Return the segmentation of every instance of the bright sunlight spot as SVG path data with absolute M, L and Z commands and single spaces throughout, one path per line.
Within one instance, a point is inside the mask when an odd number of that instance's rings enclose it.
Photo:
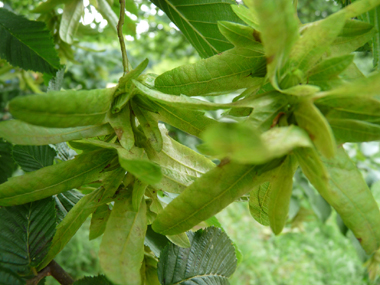
M 4 3 L 0 1 L 0 7 L 3 7 L 4 5 Z

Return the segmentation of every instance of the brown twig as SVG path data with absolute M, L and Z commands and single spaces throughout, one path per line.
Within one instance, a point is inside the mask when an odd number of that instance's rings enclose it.
M 74 281 L 70 275 L 56 262 L 53 260 L 33 278 L 27 281 L 26 285 L 37 285 L 43 278 L 47 276 L 51 276 L 57 280 L 61 285 L 71 285 L 75 282 Z
M 123 67 L 124 75 L 128 73 L 129 71 L 129 61 L 127 56 L 124 38 L 122 31 L 123 23 L 124 25 L 125 9 L 125 0 L 119 0 L 120 6 L 120 14 L 119 21 L 117 26 L 118 36 L 122 54 Z

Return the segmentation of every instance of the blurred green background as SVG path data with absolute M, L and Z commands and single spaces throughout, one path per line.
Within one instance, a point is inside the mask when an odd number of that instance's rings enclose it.
M 334 212 L 329 216 L 315 205 L 315 201 L 295 182 L 290 218 L 287 227 L 280 236 L 274 236 L 269 227 L 260 226 L 250 215 L 247 202 L 241 199 L 217 215 L 226 232 L 239 247 L 243 258 L 231 280 L 231 285 L 266 284 L 286 285 L 309 284 L 380 284 L 380 252 L 371 257 L 365 255 L 358 245 L 356 240 L 337 223 L 338 218 Z M 63 85 L 63 89 L 86 89 L 103 88 L 117 82 L 122 73 L 121 55 L 117 38 L 112 32 L 102 17 L 91 4 L 90 0 L 84 0 L 85 10 L 77 36 L 78 40 L 71 46 L 57 42 L 57 48 L 63 63 L 67 65 Z M 129 21 L 125 30 L 127 50 L 133 67 L 146 58 L 150 60 L 147 72 L 160 73 L 186 63 L 192 63 L 200 58 L 195 51 L 169 19 L 151 3 L 145 0 L 135 0 L 138 7 L 138 16 L 128 13 Z M 97 255 L 102 237 L 88 241 L 90 220 L 88 220 L 64 249 L 55 259 L 65 270 L 75 278 L 101 273 Z M 17 96 L 47 91 L 43 77 L 39 74 L 25 71 L 15 68 L 0 60 L 0 120 L 10 119 L 6 105 L 9 100 Z M 380 151 L 378 142 L 362 144 L 350 144 L 345 146 L 357 164 L 371 188 L 379 204 L 380 202 Z M 299 0 L 298 16 L 303 23 L 323 18 L 339 9 L 339 4 L 331 0 Z M 9 9 L 30 19 L 38 19 L 38 14 L 30 13 L 41 1 L 31 0 L 0 0 L 0 6 Z M 357 52 L 354 60 L 365 75 L 372 71 L 372 58 L 369 52 Z M 194 149 L 200 140 L 172 128 L 171 133 L 175 139 Z M 209 112 L 210 116 L 219 119 L 222 112 Z M 47 285 L 59 284 L 49 276 L 46 281 Z M 63 10 L 58 6 L 53 17 L 59 17 Z M 223 96 L 212 100 L 224 101 L 231 97 Z

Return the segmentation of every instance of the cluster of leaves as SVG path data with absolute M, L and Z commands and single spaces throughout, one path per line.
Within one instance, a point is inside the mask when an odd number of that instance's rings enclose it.
M 351 53 L 362 47 L 379 34 L 370 21 L 352 19 L 378 8 L 379 0 L 360 0 L 322 20 L 302 25 L 298 21 L 293 4 L 288 0 L 247 0 L 244 5 L 234 5 L 233 0 L 199 1 L 183 6 L 174 1 L 154 1 L 182 31 L 203 59 L 194 64 L 181 66 L 160 75 L 142 74 L 148 64 L 147 59 L 121 78 L 115 88 L 84 91 L 59 91 L 62 72 L 50 81 L 50 92 L 16 98 L 9 103 L 10 112 L 16 119 L 0 122 L 0 136 L 18 147 L 6 143 L 4 159 L 10 158 L 9 150 L 13 150 L 13 157 L 25 171 L 35 171 L 12 178 L 0 185 L 0 205 L 4 214 L 28 212 L 33 216 L 17 222 L 27 224 L 20 235 L 27 252 L 13 252 L 0 261 L 8 278 L 30 278 L 48 266 L 91 213 L 90 239 L 103 235 L 99 256 L 101 265 L 108 279 L 117 284 L 178 284 L 182 282 L 226 284 L 236 266 L 235 251 L 230 241 L 220 229 L 211 228 L 196 233 L 184 232 L 206 225 L 218 225 L 213 216 L 242 196 L 249 195 L 249 211 L 259 223 L 270 226 L 275 234 L 281 233 L 288 217 L 294 175 L 298 167 L 326 201 L 338 212 L 343 222 L 353 233 L 365 251 L 370 254 L 380 248 L 380 213 L 379 208 L 359 171 L 340 145 L 345 142 L 378 141 L 380 134 L 378 118 L 380 103 L 375 96 L 380 94 L 380 79 L 379 72 L 365 78 L 355 66 Z M 30 37 L 38 32 L 48 51 L 41 51 L 36 43 L 32 41 L 23 46 L 14 39 L 25 37 L 25 25 L 8 11 L 0 9 L 4 16 L 2 32 L 8 37 L 4 46 L 0 46 L 0 55 L 12 63 L 52 75 L 60 68 L 52 52 L 52 42 L 41 23 L 31 25 Z M 49 144 L 58 144 L 67 142 L 78 154 L 75 158 L 49 165 L 30 163 L 39 154 L 46 154 Z M 57 219 L 54 206 L 61 193 L 74 188 L 88 192 L 68 212 L 60 211 L 58 227 L 44 227 L 47 233 L 32 229 L 48 222 L 53 225 Z M 162 122 L 202 139 L 204 143 L 198 147 L 200 154 L 172 140 Z M 69 10 L 67 24 L 59 27 L 60 38 L 67 43 L 71 42 L 77 26 L 76 11 L 83 1 L 70 1 L 64 8 Z M 231 103 L 220 104 L 194 98 L 191 96 L 215 96 L 244 89 Z M 205 116 L 203 111 L 225 109 L 224 117 L 234 120 L 228 123 L 218 122 Z M 5 240 L 14 225 L 13 216 L 3 221 Z M 23 64 L 25 49 L 33 59 L 31 68 Z M 11 176 L 15 166 L 9 161 L 5 177 Z M 48 1 L 38 7 L 55 7 L 56 1 Z M 10 51 L 9 45 L 20 51 L 17 57 Z M 27 256 L 17 263 L 12 259 L 16 256 Z M 35 248 L 37 241 L 46 246 Z M 221 162 L 216 167 L 211 158 Z M 20 269 L 14 268 L 13 264 L 21 264 Z M 375 60 L 377 46 L 373 44 Z

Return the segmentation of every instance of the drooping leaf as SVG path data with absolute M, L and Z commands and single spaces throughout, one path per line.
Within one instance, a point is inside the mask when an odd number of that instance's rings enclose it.
M 6 121 L 0 122 L 0 136 L 16 144 L 23 145 L 41 145 L 54 144 L 72 140 L 79 140 L 79 139 L 95 137 L 110 134 L 114 131 L 109 124 L 97 125 L 83 126 L 71 128 L 49 128 L 33 125 L 17 120 Z
M 89 240 L 92 240 L 102 235 L 105 231 L 107 222 L 109 218 L 111 212 L 108 206 L 109 205 L 104 204 L 99 206 L 98 207 L 92 215 L 90 229 Z
M 15 145 L 13 149 L 12 155 L 17 164 L 21 167 L 24 172 L 29 172 L 37 170 L 47 166 L 53 165 L 54 160 L 56 153 L 54 149 L 47 145 L 45 146 L 29 146 Z
M 246 6 L 242 5 L 231 5 L 232 8 L 236 15 L 242 20 L 249 26 L 257 30 L 259 30 L 259 27 L 257 17 L 255 11 L 251 9 L 248 9 Z
M 141 202 L 143 199 L 145 191 L 148 185 L 148 184 L 142 182 L 138 180 L 135 180 L 133 187 L 132 196 L 132 202 L 133 210 L 138 213 Z
M 222 163 L 217 167 L 211 170 L 198 179 L 176 198 L 161 212 L 158 215 L 152 226 L 155 231 L 167 235 L 179 234 L 186 231 L 203 221 L 213 216 L 241 196 L 249 192 L 252 188 L 268 180 L 267 176 L 268 170 L 275 168 L 281 163 L 281 160 L 276 160 L 268 164 L 260 165 L 242 165 L 231 162 L 226 162 Z
M 29 276 L 41 262 L 47 253 L 51 244 L 55 231 L 56 222 L 55 221 L 55 204 L 51 197 L 46 199 L 22 205 L 10 207 L 2 207 L 0 210 L 1 221 L 0 219 L 0 265 L 13 271 L 23 276 Z
M 107 0 L 97 0 L 98 7 L 97 8 L 97 9 L 102 16 L 106 19 L 112 30 L 116 33 L 117 33 L 118 16 L 115 13 L 112 9 Z
M 299 38 L 298 25 L 293 6 L 291 2 L 286 0 L 273 1 L 259 0 L 250 0 L 245 2 L 252 12 L 256 15 L 260 29 L 260 37 L 264 46 L 268 72 L 266 76 L 270 79 L 273 86 L 277 87 L 276 71 L 281 68 L 288 56 L 291 48 L 295 41 Z
M 63 192 L 53 196 L 56 205 L 57 223 L 60 223 L 64 218 L 67 214 L 84 195 L 78 191 L 73 189 L 65 192 Z
M 73 283 L 73 285 L 114 285 L 103 275 L 99 275 L 97 276 L 85 277 L 78 280 Z
M 115 89 L 111 88 L 108 89 L 100 89 L 85 91 L 52 91 L 45 94 L 40 94 L 29 96 L 17 97 L 9 103 L 10 112 L 18 119 L 34 125 L 57 128 L 63 128 L 80 126 L 99 125 L 105 123 L 106 114 L 110 109 Z
M 361 47 L 377 34 L 375 29 L 373 25 L 361 21 L 355 20 L 349 19 L 351 20 L 346 20 L 345 24 L 339 35 L 335 39 L 330 46 L 329 56 L 339 56 L 346 55 L 356 50 Z
M 72 160 L 50 166 L 19 176 L 11 178 L 7 182 L 0 185 L 0 206 L 6 206 L 17 205 L 45 198 L 52 195 L 57 194 L 96 180 L 99 178 L 100 173 L 107 164 L 115 155 L 109 151 L 100 150 L 90 153 L 83 154 Z
M 26 70 L 32 70 L 54 75 L 60 67 L 59 59 L 56 52 L 50 32 L 46 29 L 46 25 L 42 22 L 34 21 L 28 21 L 25 17 L 16 15 L 4 8 L 0 8 L 0 38 L 2 39 L 0 43 L 0 57 L 6 59 L 11 65 L 20 67 Z
M 130 111 L 131 113 L 129 106 L 125 106 L 119 113 L 115 114 L 110 114 L 108 120 L 112 127 L 114 129 L 119 141 L 123 148 L 127 149 L 125 150 L 129 150 L 134 146 L 135 140 L 134 135 L 131 124 L 131 116 Z
M 182 234 L 174 235 L 167 235 L 166 237 L 174 244 L 182 248 L 188 248 L 191 246 L 190 241 L 186 233 L 180 233 Z
M 361 15 L 371 10 L 380 5 L 380 1 L 378 0 L 363 0 L 359 1 L 356 1 L 342 9 L 339 13 L 343 13 L 346 15 L 346 19 L 348 19 L 356 17 Z
M 252 216 L 256 221 L 265 226 L 269 226 L 268 207 L 268 201 L 269 201 L 268 197 L 271 190 L 271 185 L 269 181 L 264 183 L 253 188 L 254 189 L 250 192 L 249 205 L 249 209 Z
M 380 125 L 358 120 L 346 119 L 337 119 L 331 118 L 333 119 L 329 119 L 329 123 L 332 129 L 337 140 L 341 142 L 364 142 L 378 140 L 380 139 Z
M 19 275 L 8 269 L 0 266 L 1 285 L 24 285 L 25 283 L 25 282 Z
M 281 157 L 287 154 L 295 148 L 300 147 L 309 147 L 312 145 L 308 136 L 302 129 L 293 125 L 288 127 L 273 128 L 260 136 L 254 129 L 246 125 L 226 123 L 227 124 L 219 124 L 211 128 L 203 134 L 203 138 L 208 148 L 207 153 L 218 157 L 222 157 L 226 156 L 235 161 L 242 163 L 247 163 L 260 164 L 268 162 L 272 159 Z M 221 136 L 225 138 L 222 141 L 220 138 Z
M 12 157 L 12 144 L 9 143 L 0 138 L 0 184 L 6 182 L 8 178 L 12 176 L 13 172 L 16 170 L 17 166 Z
M 314 189 L 312 187 L 306 179 L 299 173 L 299 175 L 296 175 L 296 182 L 297 188 L 302 189 L 306 196 L 310 204 L 310 205 L 314 212 L 320 220 L 324 223 L 325 223 L 330 216 L 332 212 L 331 206 L 327 203 L 325 199 Z
M 141 285 L 140 269 L 144 256 L 144 238 L 147 227 L 146 212 L 146 203 L 142 200 L 138 213 L 133 210 L 131 194 L 125 197 L 120 197 L 116 199 L 114 206 L 106 226 L 106 230 L 103 237 L 99 252 L 100 263 L 108 278 L 115 283 L 124 284 L 127 279 L 129 285 Z
M 263 53 L 252 49 L 248 46 L 243 48 L 237 47 L 207 59 L 202 60 L 194 64 L 183 65 L 172 70 L 165 72 L 157 77 L 155 81 L 155 88 L 164 93 L 178 95 L 183 94 L 189 96 L 196 96 L 208 94 L 212 95 L 217 92 L 225 92 L 250 87 L 255 85 L 259 86 L 262 82 L 265 75 L 265 60 Z
M 346 17 L 341 13 L 336 13 L 320 21 L 312 23 L 304 30 L 302 35 L 292 48 L 289 56 L 288 63 L 290 70 L 299 70 L 305 73 L 317 62 L 328 49 L 330 44 L 334 41 L 344 26 Z
M 172 244 L 167 245 L 161 255 L 158 265 L 158 277 L 162 285 L 186 284 L 206 284 L 225 285 L 229 284 L 228 279 L 236 269 L 236 262 L 235 250 L 230 239 L 221 229 L 212 227 L 204 230 L 200 230 L 195 233 L 189 231 L 188 235 L 191 243 L 191 247 L 186 249 L 178 247 Z
M 295 117 L 297 122 L 300 127 L 307 131 L 311 139 L 314 143 L 320 152 L 326 157 L 330 158 L 334 156 L 336 151 L 336 144 L 334 135 L 326 119 L 323 115 L 318 109 L 310 100 L 305 100 L 300 102 L 294 112 Z
M 162 121 L 181 130 L 197 137 L 200 137 L 200 133 L 206 129 L 206 128 L 215 123 L 215 120 L 205 117 L 203 112 L 195 111 L 191 110 L 187 110 L 176 108 L 159 103 L 155 101 L 155 105 L 158 109 L 158 113 L 159 114 L 155 115 L 157 121 Z
M 69 44 L 73 44 L 74 37 L 80 23 L 79 21 L 81 17 L 84 10 L 83 0 L 73 0 L 65 4 L 59 28 L 59 32 L 60 38 L 64 41 Z
M 160 165 L 163 174 L 163 178 L 160 182 L 153 185 L 154 188 L 173 193 L 180 193 L 195 180 L 215 166 L 212 161 L 199 154 L 187 147 L 177 142 L 169 137 L 166 128 L 162 127 L 160 128 L 163 140 L 163 147 L 161 152 L 159 154 L 150 148 L 146 148 L 147 153 L 150 160 Z
M 133 100 L 131 105 L 135 116 L 136 116 L 140 123 L 140 125 L 151 146 L 158 152 L 160 152 L 162 148 L 162 143 L 163 145 L 161 133 L 158 127 L 158 123 L 149 111 L 142 111 L 138 105 Z
M 242 22 L 231 9 L 231 4 L 235 4 L 235 2 L 231 0 L 215 0 L 217 1 L 200 0 L 192 1 L 185 5 L 180 2 L 173 0 L 152 0 L 153 3 L 166 13 L 166 14 L 183 33 L 198 52 L 202 58 L 206 58 L 229 49 L 233 47 L 223 36 L 219 31 L 217 26 L 217 22 L 222 20 L 240 23 Z
M 270 182 L 271 186 L 270 190 L 268 194 L 268 215 L 270 226 L 272 230 L 276 235 L 280 234 L 287 220 L 288 216 L 293 183 L 293 176 L 298 166 L 297 162 L 294 156 L 289 155 L 281 165 L 279 166 Z
M 380 213 L 379 208 L 370 190 L 356 166 L 351 160 L 342 147 L 338 149 L 337 156 L 332 159 L 323 159 L 323 162 L 330 176 L 328 187 L 321 188 L 314 185 L 327 202 L 338 212 L 344 222 L 352 231 L 365 251 L 369 254 L 378 249 L 380 245 Z
M 275 126 L 274 121 L 282 115 L 286 113 L 286 107 L 288 104 L 288 98 L 282 94 L 278 92 L 271 92 L 271 93 L 263 95 L 257 98 L 254 102 L 253 110 L 247 119 L 246 123 L 261 132 L 264 132 L 270 129 L 274 124 Z
M 318 99 L 318 103 L 324 104 L 325 101 L 330 100 L 335 100 L 338 98 L 343 97 L 345 98 L 350 96 L 354 97 L 357 96 L 361 97 L 366 96 L 374 96 L 380 94 L 380 71 L 372 74 L 368 77 L 359 78 L 350 82 L 343 84 L 336 88 L 316 95 L 315 98 Z
M 119 162 L 122 167 L 126 170 L 134 175 L 143 182 L 149 184 L 154 184 L 159 182 L 162 178 L 162 173 L 160 167 L 156 164 L 144 159 L 144 155 L 142 151 L 140 151 L 141 154 L 136 153 L 136 154 L 131 155 L 132 150 L 128 151 L 122 148 L 118 148 L 117 150 L 119 158 Z M 140 158 L 136 157 L 140 155 Z M 136 149 L 138 148 L 133 148 Z
M 244 47 L 249 46 L 253 49 L 257 49 L 259 51 L 264 52 L 262 44 L 255 38 L 255 31 L 253 28 L 243 25 L 235 23 L 223 21 L 219 21 L 218 24 L 219 29 L 224 36 L 236 47 Z
M 40 270 L 47 266 L 50 262 L 66 245 L 86 220 L 89 215 L 95 211 L 97 207 L 103 204 L 111 202 L 113 196 L 122 182 L 124 175 L 124 170 L 118 169 L 109 173 L 108 176 L 104 179 L 102 187 L 101 187 L 80 199 L 78 203 L 71 209 L 61 223 L 57 226 L 57 230 L 52 242 L 52 244 L 48 253 L 38 268 Z
M 335 57 L 324 60 L 312 68 L 308 73 L 309 80 L 319 80 L 330 79 L 336 76 L 337 76 L 351 64 L 353 60 L 354 56 L 352 55 L 345 55 L 343 56 Z

